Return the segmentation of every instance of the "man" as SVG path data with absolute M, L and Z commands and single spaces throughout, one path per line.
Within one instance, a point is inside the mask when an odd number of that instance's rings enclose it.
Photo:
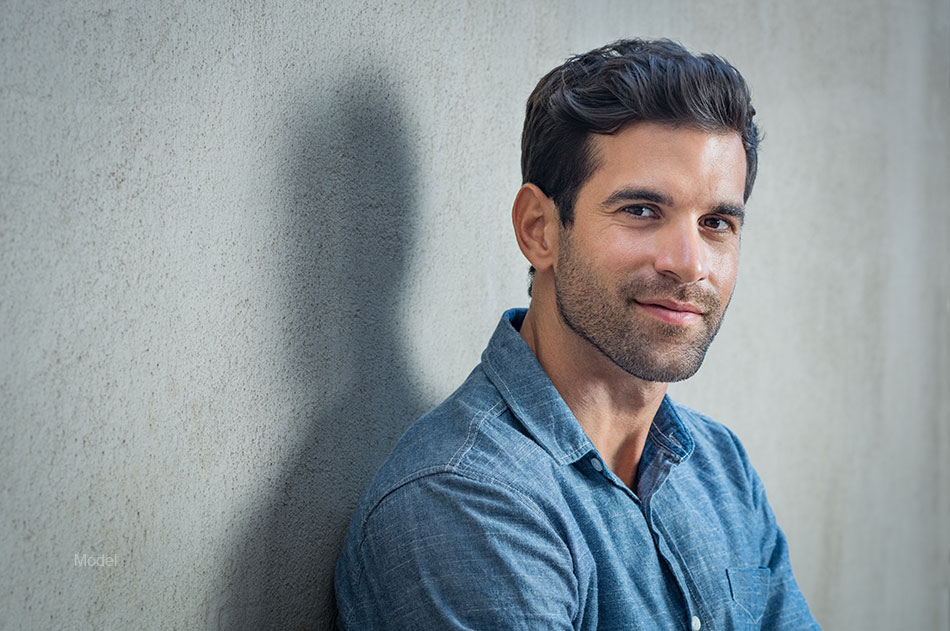
M 715 56 L 694 56 L 672 41 L 622 41 L 571 59 L 542 78 L 529 99 L 522 143 L 523 185 L 515 198 L 512 216 L 519 247 L 533 266 L 530 309 L 505 312 L 477 368 L 454 394 L 410 428 L 376 476 L 357 509 L 335 574 L 340 627 L 351 629 L 818 629 L 794 580 L 784 539 L 740 442 L 728 429 L 666 397 L 667 383 L 690 377 L 699 367 L 730 300 L 736 276 L 744 208 L 756 175 L 758 135 L 746 83 L 733 67 Z

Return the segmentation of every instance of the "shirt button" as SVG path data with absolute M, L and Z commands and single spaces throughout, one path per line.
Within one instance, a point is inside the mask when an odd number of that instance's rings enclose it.
M 691 627 L 692 631 L 700 631 L 702 624 L 700 619 L 696 616 L 692 616 L 691 621 Z
M 600 460 L 596 458 L 592 458 L 591 460 L 591 464 L 594 469 L 598 472 L 601 472 L 603 469 L 603 465 Z

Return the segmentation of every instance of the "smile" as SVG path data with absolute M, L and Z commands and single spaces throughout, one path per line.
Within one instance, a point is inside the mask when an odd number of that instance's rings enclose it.
M 643 302 L 635 301 L 635 304 L 648 314 L 668 324 L 680 326 L 687 326 L 700 322 L 703 318 L 703 314 L 700 308 L 694 305 L 687 303 L 679 303 L 672 301 L 661 300 L 653 302 Z

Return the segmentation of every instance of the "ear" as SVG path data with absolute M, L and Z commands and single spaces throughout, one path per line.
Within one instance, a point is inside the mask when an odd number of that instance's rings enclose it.
M 557 209 L 552 199 L 546 196 L 543 191 L 534 184 L 525 183 L 517 193 L 512 210 L 512 218 L 515 234 L 521 251 L 536 270 L 544 270 L 552 267 L 557 257 L 557 249 L 559 222 Z

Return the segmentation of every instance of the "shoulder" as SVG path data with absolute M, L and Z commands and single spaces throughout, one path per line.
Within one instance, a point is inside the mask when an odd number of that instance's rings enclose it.
M 432 628 L 451 626 L 441 617 L 451 613 L 499 629 L 481 604 L 491 601 L 498 605 L 498 614 L 507 617 L 541 614 L 520 609 L 517 603 L 538 602 L 544 616 L 571 617 L 576 614 L 576 589 L 571 552 L 564 542 L 563 529 L 557 518 L 557 494 L 546 491 L 556 487 L 554 463 L 547 453 L 526 435 L 500 395 L 478 367 L 460 389 L 409 428 L 379 471 L 357 508 L 337 566 L 335 583 L 343 619 L 357 628 L 386 616 Z M 514 565 L 544 581 L 519 581 L 501 590 L 506 581 L 512 580 Z M 473 599 L 480 589 L 487 592 Z
M 697 447 L 708 449 L 714 449 L 720 453 L 725 452 L 742 460 L 747 460 L 747 455 L 740 439 L 730 428 L 707 415 L 681 403 L 671 401 L 673 407 L 681 422 L 688 427 L 696 442 Z
M 452 477 L 489 481 L 518 487 L 530 468 L 533 473 L 545 461 L 534 452 L 545 453 L 525 432 L 498 391 L 479 365 L 469 376 L 463 384 L 442 403 L 413 423 L 397 443 L 390 455 L 378 471 L 362 502 L 368 508 L 372 509 L 386 497 L 403 487 L 426 477 L 448 474 Z
M 740 439 L 730 428 L 705 414 L 680 403 L 672 402 L 675 411 L 679 419 L 689 430 L 694 442 L 694 449 L 690 457 L 691 465 L 704 471 L 715 473 L 718 478 L 730 482 L 732 487 L 742 489 L 746 492 L 756 494 L 761 483 L 758 476 Z
M 350 530 L 365 533 L 385 528 L 385 522 L 406 518 L 405 511 L 438 511 L 442 502 L 456 509 L 462 504 L 484 502 L 490 496 L 493 501 L 506 502 L 525 513 L 547 514 L 551 512 L 550 499 L 558 496 L 558 466 L 547 452 L 529 436 L 497 390 L 479 365 L 453 394 L 410 426 L 376 474 L 361 500 L 354 515 Z M 500 514 L 497 507 L 485 514 Z

